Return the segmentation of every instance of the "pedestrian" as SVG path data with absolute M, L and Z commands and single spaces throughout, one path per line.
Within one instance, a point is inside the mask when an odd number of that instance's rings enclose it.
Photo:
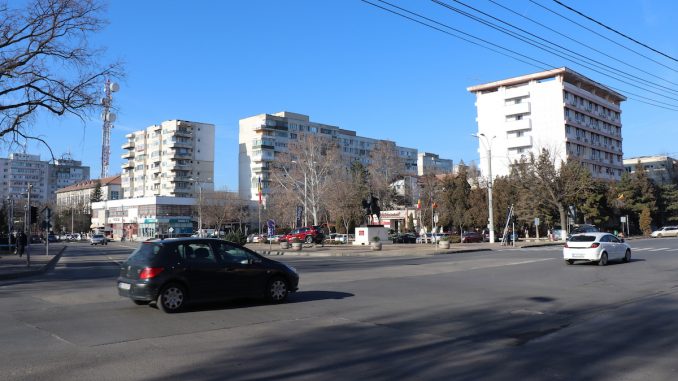
M 17 243 L 17 252 L 20 258 L 21 258 L 25 251 L 25 248 L 27 244 L 27 238 L 26 234 L 22 231 L 18 234 L 16 245 Z

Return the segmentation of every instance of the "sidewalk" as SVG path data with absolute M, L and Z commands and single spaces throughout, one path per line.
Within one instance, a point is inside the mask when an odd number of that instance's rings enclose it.
M 382 251 L 372 251 L 369 245 L 362 246 L 349 244 L 347 245 L 324 245 L 304 244 L 302 251 L 292 251 L 292 249 L 281 249 L 279 244 L 261 244 L 249 243 L 245 246 L 263 255 L 272 256 L 286 255 L 284 256 L 311 256 L 315 257 L 330 256 L 387 256 L 410 255 L 437 255 L 488 251 L 514 248 L 511 245 L 503 246 L 499 243 L 492 244 L 488 242 L 474 243 L 463 244 L 459 243 L 451 244 L 449 249 L 440 249 L 436 244 L 400 244 L 382 243 Z M 529 241 L 517 241 L 515 248 L 553 246 L 562 246 L 564 242 L 540 240 L 533 239 Z
M 9 254 L 5 253 L 0 253 L 0 280 L 12 279 L 29 276 L 39 275 L 52 268 L 57 263 L 66 247 L 64 244 L 51 244 L 49 250 L 50 254 L 46 255 L 46 248 L 44 244 L 31 244 L 26 248 L 30 253 L 30 257 L 31 261 L 30 266 L 27 266 L 27 257 L 25 253 L 21 258 L 13 253 Z

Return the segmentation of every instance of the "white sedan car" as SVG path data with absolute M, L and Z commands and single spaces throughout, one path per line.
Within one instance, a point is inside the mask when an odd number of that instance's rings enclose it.
M 655 231 L 651 233 L 652 238 L 673 237 L 677 237 L 678 235 L 678 226 L 665 226 L 660 229 Z
M 569 266 L 578 260 L 594 262 L 601 266 L 606 266 L 609 260 L 620 260 L 628 263 L 631 259 L 631 249 L 629 245 L 614 235 L 607 233 L 595 232 L 583 233 L 573 235 L 565 244 L 563 250 L 563 254 L 565 261 Z

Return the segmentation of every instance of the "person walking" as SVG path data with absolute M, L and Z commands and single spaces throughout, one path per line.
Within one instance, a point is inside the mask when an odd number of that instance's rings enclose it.
M 25 251 L 25 248 L 27 244 L 27 238 L 26 234 L 22 231 L 21 231 L 18 236 L 16 241 L 17 247 L 17 252 L 20 258 L 21 258 Z

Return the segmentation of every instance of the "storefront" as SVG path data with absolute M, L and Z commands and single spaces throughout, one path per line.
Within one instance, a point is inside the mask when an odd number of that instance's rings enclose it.
M 414 213 L 414 209 L 406 209 L 402 210 L 381 211 L 380 216 L 381 223 L 386 228 L 401 232 L 406 231 L 409 229 L 407 218 L 411 215 L 414 220 L 415 216 Z

